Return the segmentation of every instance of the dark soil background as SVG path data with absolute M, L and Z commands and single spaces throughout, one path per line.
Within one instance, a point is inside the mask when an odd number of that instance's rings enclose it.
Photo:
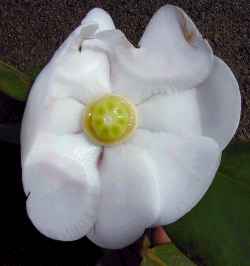
M 243 140 L 250 140 L 250 4 L 249 0 L 188 0 L 178 1 L 150 0 L 139 1 L 133 0 L 121 1 L 109 0 L 105 1 L 89 0 L 85 1 L 67 0 L 0 0 L 0 60 L 13 64 L 19 69 L 29 73 L 38 67 L 44 66 L 58 46 L 79 23 L 86 13 L 92 8 L 96 6 L 102 7 L 110 13 L 118 28 L 122 29 L 133 43 L 137 43 L 147 23 L 154 12 L 161 6 L 167 3 L 175 4 L 183 8 L 193 19 L 203 34 L 208 39 L 214 50 L 215 54 L 222 58 L 231 68 L 235 74 L 239 82 L 243 99 L 243 109 L 241 122 L 236 138 Z M 85 239 L 72 243 L 61 243 L 47 239 L 39 234 L 28 221 L 25 211 L 25 199 L 22 189 L 21 180 L 19 146 L 0 142 L 0 160 L 1 164 L 0 203 L 1 210 L 0 215 L 0 265 L 94 265 L 94 261 L 100 254 L 100 250 Z M 24 104 L 10 99 L 4 95 L 0 94 L 0 123 L 12 123 L 21 121 Z

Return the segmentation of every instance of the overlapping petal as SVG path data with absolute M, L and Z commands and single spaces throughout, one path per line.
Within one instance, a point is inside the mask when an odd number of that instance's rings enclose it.
M 48 107 L 41 116 L 43 116 L 43 122 L 41 118 L 41 124 L 43 124 L 44 131 L 55 133 L 59 135 L 74 133 L 80 133 L 82 130 L 82 117 L 85 107 L 84 105 L 72 98 L 61 98 L 63 99 L 53 100 L 49 103 Z
M 111 248 L 121 248 L 128 245 L 141 236 L 145 228 L 157 225 L 163 225 L 174 222 L 195 206 L 208 189 L 216 173 L 220 160 L 221 153 L 217 144 L 214 140 L 204 137 L 179 137 L 170 133 L 154 133 L 147 130 L 137 130 L 134 137 L 127 143 L 114 148 L 106 149 L 101 166 L 101 180 L 102 194 L 98 212 L 98 217 L 93 230 L 88 236 L 92 241 L 101 246 Z
M 147 101 L 138 106 L 139 114 L 139 127 L 155 131 L 160 131 L 171 132 L 183 135 L 202 135 L 210 137 L 216 140 L 223 151 L 234 135 L 239 125 L 241 110 L 241 99 L 239 87 L 237 81 L 229 67 L 219 58 L 215 57 L 212 71 L 207 79 L 198 87 L 191 90 L 180 92 L 170 95 L 160 95 L 152 97 Z
M 218 144 L 212 139 L 205 137 L 183 137 L 170 133 L 151 132 L 147 130 L 137 130 L 136 135 L 131 139 L 130 144 L 140 148 L 144 154 L 148 154 L 151 158 L 151 163 L 157 171 L 155 174 L 160 188 L 160 216 L 155 220 L 154 225 L 165 225 L 174 222 L 188 212 L 198 203 L 209 187 L 215 175 L 220 162 L 221 153 Z
M 126 38 L 123 33 L 118 30 L 103 31 L 84 43 L 85 45 L 95 47 L 105 52 L 108 56 L 110 61 L 112 89 L 116 93 L 129 97 L 136 103 L 140 103 L 153 95 L 161 93 L 166 94 L 193 88 L 206 79 L 210 72 L 213 64 L 213 55 L 212 50 L 206 40 L 204 40 L 196 27 L 190 18 L 180 9 L 170 5 L 166 5 L 159 10 L 153 17 L 148 25 L 140 42 L 140 48 L 135 48 Z
M 68 123 L 73 111 L 74 112 L 80 113 L 80 104 L 84 105 L 87 102 L 110 92 L 110 69 L 107 56 L 103 53 L 89 49 L 81 51 L 79 49 L 82 43 L 96 32 L 109 27 L 113 28 L 109 15 L 104 11 L 97 9 L 91 12 L 82 23 L 84 24 L 78 27 L 67 39 L 61 46 L 48 64 L 39 75 L 34 84 L 29 95 L 22 124 L 21 140 L 22 144 L 22 160 L 30 150 L 37 137 L 44 132 L 52 132 L 54 128 L 56 134 L 60 134 L 60 127 L 56 128 L 53 126 L 57 124 L 64 125 L 61 133 L 65 133 L 65 131 L 72 133 L 76 131 L 79 124 L 79 115 L 77 115 L 76 121 L 72 129 L 72 122 Z M 52 117 L 56 117 L 62 109 L 62 100 L 65 104 L 64 110 L 59 121 L 50 124 L 48 120 Z M 75 110 L 68 109 L 70 106 Z M 78 103 L 73 104 L 73 100 Z
M 100 246 L 107 248 L 122 248 L 132 243 L 142 235 L 145 229 L 151 225 L 156 219 L 159 214 L 159 189 L 155 174 L 156 170 L 151 162 L 149 155 L 142 150 L 132 145 L 124 144 L 110 148 L 105 148 L 102 162 L 100 168 L 101 192 L 101 196 L 97 219 L 93 230 L 88 236 L 93 242 Z
M 100 189 L 99 178 L 97 167 L 97 162 L 100 152 L 100 148 L 89 142 L 84 135 L 72 135 L 56 136 L 49 134 L 47 135 L 42 135 L 34 146 L 29 157 L 27 157 L 22 166 L 23 174 L 23 183 L 25 192 L 28 197 L 27 202 L 27 212 L 32 222 L 41 233 L 51 238 L 59 240 L 74 240 L 80 238 L 90 231 L 96 219 L 96 213 L 99 200 L 99 193 Z
M 184 136 L 197 136 L 202 135 L 201 120 L 200 108 L 197 99 L 196 94 L 196 90 L 188 90 L 181 92 L 177 92 L 170 95 L 160 95 L 154 96 L 142 104 L 138 105 L 138 126 L 141 128 L 150 130 L 156 132 L 169 132 Z
M 101 148 L 89 142 L 83 134 L 77 134 L 81 129 L 81 119 L 84 108 L 84 104 L 93 98 L 100 96 L 110 91 L 109 63 L 105 54 L 90 50 L 81 51 L 80 47 L 83 41 L 98 32 L 114 27 L 111 18 L 102 10 L 96 9 L 91 12 L 82 23 L 68 38 L 61 46 L 36 80 L 29 96 L 22 125 L 21 140 L 23 183 L 25 192 L 28 197 L 27 202 L 27 209 L 29 217 L 40 232 L 54 239 L 67 240 L 77 239 L 89 232 L 96 218 L 96 209 L 99 197 L 99 180 L 97 164 Z

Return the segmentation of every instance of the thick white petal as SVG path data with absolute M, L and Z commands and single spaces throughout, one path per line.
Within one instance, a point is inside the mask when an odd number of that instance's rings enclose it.
M 84 42 L 86 39 L 94 37 L 96 33 L 98 33 L 107 30 L 111 30 L 115 29 L 115 27 L 112 19 L 108 13 L 102 9 L 100 8 L 95 8 L 91 10 L 87 14 L 82 21 L 80 26 L 69 35 L 69 36 L 60 47 L 56 52 L 56 57 L 62 56 L 68 53 L 73 49 L 71 48 L 77 49 L 81 46 L 82 42 Z
M 100 32 L 109 28 L 108 23 L 108 14 L 104 11 L 100 9 L 93 9 L 83 21 L 83 25 L 79 26 L 75 31 L 73 31 L 57 51 L 51 60 L 37 78 L 31 90 L 28 101 L 29 109 L 32 109 L 32 114 L 36 113 L 36 119 L 40 115 L 45 105 L 49 104 L 49 102 L 58 99 L 68 97 L 76 98 L 79 101 L 85 103 L 97 97 L 110 92 L 110 69 L 108 59 L 106 55 L 100 52 L 87 49 L 80 51 L 81 44 L 86 40 L 95 36 L 95 32 Z M 109 25 L 112 30 L 113 26 Z
M 107 248 L 116 249 L 124 247 L 132 243 L 142 235 L 145 229 L 155 222 L 159 211 L 159 196 L 158 185 L 155 178 L 155 170 L 148 155 L 142 150 L 130 145 L 123 144 L 115 147 L 105 149 L 103 160 L 100 169 L 102 194 L 98 211 L 98 217 L 93 231 L 87 236 L 98 245 Z
M 154 133 L 144 130 L 137 130 L 137 134 L 131 140 L 129 143 L 144 150 L 146 154 L 150 155 L 152 159 L 152 164 L 154 164 L 157 170 L 156 174 L 160 189 L 160 214 L 154 225 L 165 225 L 173 222 L 180 218 L 194 207 L 198 203 L 209 187 L 214 177 L 220 162 L 220 152 L 219 147 L 215 141 L 209 138 L 205 137 L 184 138 L 168 133 Z
M 110 92 L 109 71 L 109 65 L 107 57 L 101 52 L 89 50 L 85 50 L 80 53 L 78 51 L 73 52 L 71 56 L 65 56 L 65 61 L 61 60 L 61 64 L 48 64 L 36 80 L 31 90 L 26 107 L 23 119 L 21 136 L 22 150 L 22 157 L 26 155 L 24 150 L 29 150 L 39 133 L 48 131 L 48 126 L 46 122 L 47 117 L 56 116 L 60 119 L 65 119 L 64 115 L 67 111 L 70 116 L 75 114 L 67 108 L 69 107 L 65 98 L 73 98 L 80 102 L 87 102 L 98 97 Z M 79 126 L 79 109 L 71 123 L 67 125 L 71 128 L 72 123 Z M 62 104 L 59 109 L 55 108 L 51 108 L 57 100 L 62 100 L 63 105 L 65 102 L 64 112 Z M 55 125 L 65 124 L 63 120 L 55 122 Z M 55 128 L 55 133 L 59 133 L 60 127 Z M 63 111 L 61 115 L 57 113 Z M 65 133 L 63 129 L 61 133 Z M 51 128 L 49 130 L 51 133 Z
M 196 90 L 193 89 L 175 93 L 171 95 L 161 95 L 155 96 L 150 99 L 142 104 L 138 106 L 138 122 L 140 128 L 148 129 L 152 131 L 161 131 L 170 132 L 185 136 L 190 135 L 202 135 L 200 111 L 196 95 Z
M 111 30 L 115 29 L 115 26 L 113 21 L 110 15 L 104 10 L 100 8 L 95 8 L 88 12 L 88 13 L 84 19 L 83 19 L 81 24 L 84 26 L 95 24 L 99 25 L 98 26 L 96 33 L 107 30 Z
M 83 103 L 85 103 L 98 97 L 110 92 L 110 79 L 109 64 L 107 56 L 103 53 L 89 49 L 85 49 L 80 51 L 77 49 L 71 49 L 68 53 L 61 57 L 57 57 L 50 62 L 43 70 L 36 80 L 31 92 L 32 99 L 33 98 L 39 97 L 40 101 L 44 99 L 48 101 L 50 97 L 57 98 L 72 97 Z
M 144 60 L 145 55 L 142 50 L 137 49 L 128 41 L 126 37 L 121 31 L 117 30 L 111 30 L 109 31 L 105 31 L 98 34 L 94 38 L 84 41 L 83 47 L 92 49 L 96 49 L 97 51 L 101 51 L 107 55 L 109 59 L 110 65 L 110 74 L 112 89 L 113 93 L 114 93 L 128 97 L 136 103 L 140 102 L 145 99 L 152 95 L 152 87 L 150 84 L 155 84 L 153 79 L 148 78 L 145 74 L 138 73 L 144 65 L 143 58 Z
M 83 104 L 110 91 L 110 85 L 109 64 L 107 56 L 101 52 L 88 49 L 79 49 L 85 40 L 94 36 L 96 32 L 107 29 L 109 23 L 106 12 L 95 9 L 67 39 L 56 52 L 52 59 L 35 81 L 28 99 L 22 124 L 21 141 L 23 180 L 24 189 L 29 196 L 27 202 L 28 213 L 35 226 L 44 234 L 55 239 L 68 240 L 76 239 L 86 234 L 90 229 L 95 219 L 99 190 L 99 182 L 96 166 L 101 147 L 90 144 L 83 134 L 76 135 L 72 134 L 78 132 L 81 126 L 81 113 L 84 109 Z
M 110 67 L 112 91 L 117 94 L 125 96 L 131 99 L 135 103 L 140 103 L 148 99 L 153 95 L 161 93 L 171 93 L 177 89 L 172 87 L 165 73 L 159 72 L 159 68 L 156 68 L 155 65 L 158 59 L 154 57 L 149 57 L 149 52 L 145 49 L 137 49 L 130 43 L 122 32 L 118 30 L 109 30 L 111 31 L 106 31 L 96 34 L 95 38 L 84 41 L 83 47 L 97 50 L 107 54 L 110 63 Z
M 158 74 L 165 75 L 168 80 L 170 86 L 180 89 L 192 88 L 204 80 L 208 75 L 210 73 L 213 61 L 213 55 L 212 50 L 208 43 L 202 37 L 196 26 L 183 10 L 177 7 L 170 5 L 166 5 L 159 9 L 154 15 L 147 26 L 139 45 L 139 46 L 147 50 L 149 58 L 151 58 L 152 62 L 150 71 L 158 71 Z
M 130 98 L 136 103 L 140 103 L 157 94 L 170 94 L 174 92 L 192 88 L 204 81 L 209 74 L 213 63 L 213 54 L 210 46 L 202 37 L 198 30 L 190 18 L 180 9 L 173 6 L 167 5 L 162 8 L 154 15 L 147 28 L 141 40 L 139 49 L 134 47 L 119 30 L 112 30 L 100 32 L 93 38 L 88 39 L 84 44 L 88 47 L 95 47 L 108 55 L 110 61 L 112 90 L 116 93 Z
M 69 96 L 73 97 L 82 102 L 86 104 L 90 101 L 105 94 L 110 93 L 110 68 L 107 56 L 103 53 L 98 51 L 94 51 L 91 49 L 82 49 L 81 51 L 75 50 L 68 54 L 58 60 L 56 65 L 53 65 L 53 69 L 50 69 L 51 73 L 47 78 L 50 78 L 50 85 L 53 91 L 49 92 L 55 97 L 65 97 Z
M 67 74 L 65 78 L 67 79 L 66 86 L 72 84 L 71 91 L 73 91 L 74 96 L 86 103 L 87 102 L 103 94 L 110 92 L 110 75 L 109 71 L 110 69 L 108 59 L 106 55 L 100 52 L 87 49 L 80 51 L 85 41 L 89 39 L 95 38 L 96 34 L 106 31 L 115 29 L 115 26 L 111 17 L 107 12 L 100 8 L 93 8 L 82 21 L 80 26 L 73 32 L 65 42 L 67 48 L 65 52 L 65 57 L 60 58 L 62 62 L 57 64 L 62 65 L 61 71 L 63 75 Z
M 43 113 L 41 113 L 41 117 L 43 117 L 43 122 L 41 119 L 41 126 L 49 132 L 56 133 L 59 135 L 62 135 L 68 133 L 78 133 L 82 132 L 82 118 L 85 107 L 84 105 L 72 98 L 61 98 L 63 99 L 53 100 L 48 104 Z
M 25 192 L 28 196 L 27 203 L 27 212 L 32 222 L 39 231 L 48 237 L 59 240 L 74 240 L 80 238 L 89 232 L 96 219 L 96 212 L 99 199 L 99 194 L 100 188 L 97 167 L 97 162 L 100 152 L 100 148 L 88 142 L 82 134 L 80 135 L 71 136 L 65 135 L 66 136 L 41 135 L 29 156 L 22 165 L 23 175 L 23 183 Z
M 212 71 L 208 78 L 196 89 L 180 92 L 170 95 L 160 95 L 152 97 L 147 101 L 138 106 L 139 122 L 139 127 L 153 131 L 163 131 L 172 132 L 183 135 L 202 135 L 210 137 L 216 140 L 221 148 L 224 149 L 230 141 L 235 133 L 239 124 L 241 111 L 241 98 L 238 83 L 229 67 L 220 59 L 215 57 Z
M 219 58 L 215 58 L 212 72 L 206 81 L 197 88 L 197 99 L 200 111 L 203 135 L 213 138 L 217 141 L 222 149 L 224 149 L 233 137 L 238 127 L 241 113 L 241 99 L 239 87 L 237 81 L 229 67 Z

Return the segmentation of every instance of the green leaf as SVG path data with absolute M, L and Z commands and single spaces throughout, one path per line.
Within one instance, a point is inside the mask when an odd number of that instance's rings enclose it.
M 13 67 L 1 61 L 0 62 L 0 91 L 1 91 L 11 97 L 19 101 L 25 101 L 30 88 L 32 83 L 31 79 L 26 75 Z
M 226 266 L 250 266 L 250 144 L 235 144 L 227 148 L 224 152 L 222 158 L 222 162 L 218 173 L 212 185 L 207 193 L 200 203 L 192 211 L 179 221 L 166 227 L 168 233 L 176 245 L 182 250 L 190 255 L 199 265 Z
M 195 266 L 195 264 L 176 248 L 174 244 L 170 243 L 172 244 L 169 244 L 157 246 L 151 249 L 148 249 L 145 253 L 143 257 L 143 262 L 142 260 L 141 266 Z
M 122 266 L 126 265 L 133 266 L 197 266 L 192 262 L 171 243 L 154 246 L 154 240 L 151 241 L 152 234 L 147 230 L 145 235 L 137 241 L 131 245 L 125 248 L 118 250 L 103 250 L 104 254 L 97 264 L 100 266 Z
M 34 67 L 32 71 L 29 73 L 32 81 L 36 81 L 35 80 L 42 70 L 43 67 L 41 66 L 36 66 L 38 67 Z

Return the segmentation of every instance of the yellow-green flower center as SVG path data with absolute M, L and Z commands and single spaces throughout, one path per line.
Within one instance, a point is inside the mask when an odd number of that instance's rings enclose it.
M 87 107 L 84 115 L 83 128 L 86 134 L 95 142 L 102 145 L 108 145 L 120 143 L 126 140 L 133 132 L 136 127 L 137 123 L 137 116 L 135 106 L 129 101 L 125 98 L 120 96 L 114 95 L 107 95 L 89 104 Z

